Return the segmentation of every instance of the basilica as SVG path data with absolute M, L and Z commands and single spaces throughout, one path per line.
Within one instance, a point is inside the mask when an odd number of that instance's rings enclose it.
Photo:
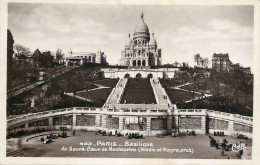
M 152 66 L 160 66 L 161 64 L 161 49 L 157 49 L 157 42 L 154 37 L 154 33 L 153 32 L 151 37 L 150 34 L 149 29 L 148 27 L 144 21 L 144 15 L 142 12 L 139 24 L 136 26 L 132 38 L 130 33 L 129 33 L 127 41 L 125 44 L 124 50 L 121 53 L 121 57 L 120 62 L 122 66 L 137 67 L 149 68 Z

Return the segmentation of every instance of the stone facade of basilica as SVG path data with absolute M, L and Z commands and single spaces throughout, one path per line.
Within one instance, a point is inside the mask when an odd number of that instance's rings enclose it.
M 126 41 L 125 46 L 125 47 L 121 54 L 120 64 L 124 66 L 135 67 L 141 67 L 148 68 L 152 66 L 160 66 L 161 64 L 161 49 L 157 49 L 157 42 L 154 37 L 154 33 L 152 33 L 152 37 L 150 37 L 149 29 L 148 27 L 144 21 L 144 16 L 142 12 L 141 17 L 139 24 L 136 27 L 133 34 L 133 38 L 129 32 L 127 43 Z

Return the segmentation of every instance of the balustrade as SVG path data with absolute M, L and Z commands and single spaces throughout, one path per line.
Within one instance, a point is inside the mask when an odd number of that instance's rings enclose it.
M 108 112 L 118 113 L 120 112 L 137 114 L 139 113 L 156 114 L 158 115 L 164 113 L 167 115 L 166 110 L 162 109 L 152 110 L 145 108 L 144 109 L 140 108 L 136 108 L 131 110 L 127 109 L 109 109 L 90 107 L 83 107 L 85 108 L 77 107 L 72 107 L 74 108 L 69 108 L 53 110 L 44 112 L 40 112 L 21 116 L 7 120 L 7 124 L 11 126 L 29 121 L 38 120 L 45 117 L 72 113 L 74 113 L 70 111 L 83 111 L 80 113 L 84 113 L 84 111 L 87 111 L 98 112 L 101 114 Z M 177 110 L 171 110 L 172 114 L 175 115 L 181 114 L 184 115 L 209 115 L 209 117 L 216 117 L 220 119 L 234 121 L 238 123 L 240 122 L 245 124 L 252 125 L 253 125 L 253 118 L 251 117 L 246 116 L 242 116 L 238 114 L 232 114 L 218 111 L 203 109 L 181 109 Z

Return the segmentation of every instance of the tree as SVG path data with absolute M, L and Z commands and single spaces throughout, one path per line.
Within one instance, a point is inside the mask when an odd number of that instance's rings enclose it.
M 203 61 L 203 66 L 204 68 L 208 68 L 209 64 L 210 64 L 210 60 L 208 58 L 204 58 Z
M 55 53 L 51 51 L 50 54 L 51 56 L 55 57 Z
M 244 81 L 241 86 L 242 90 L 244 94 L 244 99 L 243 108 L 246 109 L 248 104 L 248 97 L 249 95 L 253 95 L 253 82 L 248 82 Z
M 64 58 L 64 54 L 61 49 L 58 48 L 56 51 L 56 59 L 59 63 L 60 61 L 61 60 Z
M 225 74 L 224 81 L 225 86 L 224 91 L 224 103 L 226 107 L 226 111 L 227 109 L 230 113 L 231 108 L 232 108 L 236 105 L 234 104 L 238 105 L 238 99 L 242 96 L 246 87 L 246 78 L 242 71 L 238 70 L 236 72 L 235 70 L 232 74 L 226 75 Z
M 19 44 L 15 44 L 14 46 L 14 50 L 16 51 L 18 56 L 22 55 L 29 56 L 31 55 L 30 49 L 26 47 Z
M 204 67 L 204 58 L 200 57 L 199 60 L 200 66 L 203 67 Z
M 194 60 L 197 64 L 198 67 L 200 64 L 200 58 L 201 60 L 200 54 L 195 54 L 194 56 Z
M 184 68 L 189 68 L 189 66 L 188 62 L 184 62 L 182 63 L 183 67 Z

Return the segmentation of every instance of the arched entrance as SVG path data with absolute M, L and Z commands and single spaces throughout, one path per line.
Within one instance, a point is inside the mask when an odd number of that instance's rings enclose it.
M 141 66 L 141 60 L 138 60 L 138 66 Z
M 136 66 L 136 60 L 133 61 L 133 66 Z
M 130 78 L 130 74 L 128 73 L 126 74 L 125 74 L 124 78 Z
M 153 59 L 151 58 L 149 58 L 149 66 L 153 66 Z
M 151 74 L 148 74 L 147 78 L 149 78 L 147 79 L 153 78 L 153 74 L 149 73 Z
M 144 59 L 142 62 L 142 66 L 145 66 L 146 65 L 146 61 Z
M 142 76 L 139 72 L 137 75 L 136 73 L 136 78 L 141 78 Z

